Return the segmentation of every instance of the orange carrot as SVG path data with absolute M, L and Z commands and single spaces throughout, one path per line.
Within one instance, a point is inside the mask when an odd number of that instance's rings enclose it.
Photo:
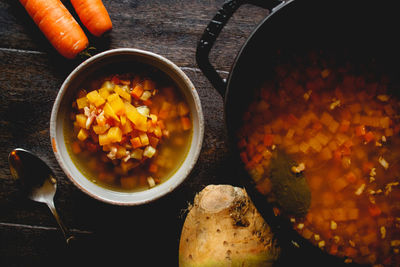
M 104 33 L 112 29 L 112 23 L 109 15 L 104 5 L 101 0 L 70 0 L 74 8 L 85 27 L 95 36 L 100 37 Z
M 84 32 L 76 21 L 60 0 L 20 0 L 20 2 L 37 25 L 56 50 L 65 57 L 71 59 L 73 58 L 87 47 L 89 42 Z

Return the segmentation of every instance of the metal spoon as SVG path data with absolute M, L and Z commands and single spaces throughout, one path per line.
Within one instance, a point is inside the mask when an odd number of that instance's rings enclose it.
M 53 199 L 56 192 L 57 184 L 52 171 L 45 162 L 31 152 L 20 148 L 17 148 L 10 152 L 8 159 L 10 170 L 12 175 L 18 182 L 24 192 L 31 200 L 47 204 L 54 216 L 62 231 L 68 245 L 74 237 L 63 224 L 56 210 Z

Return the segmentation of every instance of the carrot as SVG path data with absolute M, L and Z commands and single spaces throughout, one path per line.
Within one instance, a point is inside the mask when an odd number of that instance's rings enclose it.
M 109 15 L 104 5 L 101 0 L 70 0 L 74 8 L 85 27 L 89 30 L 89 32 L 98 37 L 100 37 L 104 33 L 112 29 L 112 23 Z
M 20 0 L 20 2 L 37 25 L 56 50 L 63 56 L 69 59 L 75 58 L 77 54 L 84 50 L 88 45 L 88 40 L 82 29 L 60 0 Z

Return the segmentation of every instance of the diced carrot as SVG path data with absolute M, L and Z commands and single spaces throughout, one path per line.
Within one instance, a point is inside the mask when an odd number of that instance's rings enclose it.
M 364 162 L 363 165 L 362 169 L 365 174 L 369 174 L 371 170 L 374 166 L 375 165 L 371 162 Z
M 372 142 L 375 138 L 374 134 L 372 134 L 374 133 L 370 131 L 368 132 L 364 135 L 364 139 L 368 144 L 371 140 Z
M 117 75 L 114 75 L 111 80 L 111 82 L 117 85 L 118 84 L 120 84 L 120 80 Z
M 335 180 L 332 185 L 334 191 L 337 192 L 338 192 L 345 188 L 348 184 L 347 180 L 343 178 L 339 178 Z
M 332 244 L 329 250 L 329 253 L 332 255 L 336 255 L 338 252 L 338 245 L 334 244 Z
M 262 160 L 263 156 L 261 153 L 259 153 L 255 154 L 252 158 L 252 160 L 254 163 L 258 163 Z
M 342 208 L 336 208 L 332 210 L 333 216 L 333 220 L 336 221 L 340 222 L 341 221 L 347 221 L 347 218 L 345 210 Z
M 159 142 L 159 139 L 155 137 L 151 136 L 149 138 L 150 145 L 155 148 L 156 148 Z
M 263 140 L 264 145 L 267 146 L 271 146 L 273 145 L 274 135 L 272 134 L 265 134 Z
M 343 144 L 343 146 L 347 148 L 352 148 L 350 147 L 354 146 L 354 144 L 351 139 L 346 140 Z
M 351 171 L 345 175 L 346 180 L 350 183 L 354 183 L 358 180 L 357 179 L 356 175 L 352 172 Z
M 150 164 L 149 168 L 149 172 L 154 173 L 156 173 L 158 170 L 158 165 L 153 163 L 151 164 Z
M 314 122 L 312 126 L 312 129 L 316 131 L 320 131 L 322 128 L 323 126 L 320 122 L 316 121 L 318 122 Z
M 76 141 L 72 143 L 72 147 L 70 148 L 72 148 L 72 152 L 75 154 L 79 154 L 81 152 L 81 148 L 78 142 L 77 143 Z
M 377 205 L 373 204 L 374 205 L 370 205 L 368 209 L 371 216 L 376 217 L 374 216 L 378 216 L 380 215 L 382 211 L 381 210 Z
M 350 121 L 346 120 L 343 120 L 340 125 L 339 128 L 339 132 L 347 132 L 349 130 L 350 126 Z
M 335 202 L 334 194 L 329 192 L 326 192 L 322 194 L 322 202 L 324 206 L 330 206 L 334 204 Z
M 185 130 L 185 131 L 190 129 L 191 127 L 191 122 L 189 118 L 185 116 L 186 117 L 181 117 L 181 122 L 183 130 Z
M 357 208 L 349 208 L 347 211 L 347 216 L 349 220 L 357 220 L 359 217 L 359 209 Z
M 342 159 L 342 153 L 340 149 L 338 149 L 334 151 L 333 158 L 335 162 L 340 163 Z
M 132 91 L 131 90 L 131 94 L 135 99 L 139 100 L 142 95 L 144 90 L 141 84 L 136 84 Z
M 344 250 L 345 257 L 346 256 L 352 258 L 356 257 L 358 252 L 359 251 L 354 248 L 349 246 L 348 248 L 347 246 Z
M 360 125 L 356 127 L 355 130 L 356 136 L 362 136 L 366 134 L 366 130 L 364 125 Z
M 130 141 L 133 147 L 134 148 L 138 148 L 143 146 L 141 142 L 139 137 L 135 137 L 130 140 Z

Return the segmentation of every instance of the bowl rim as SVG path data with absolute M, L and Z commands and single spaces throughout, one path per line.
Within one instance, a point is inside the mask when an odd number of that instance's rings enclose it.
M 204 135 L 204 118 L 200 98 L 192 82 L 182 70 L 174 63 L 170 60 L 158 54 L 148 51 L 135 48 L 117 48 L 107 50 L 97 54 L 84 61 L 74 68 L 72 72 L 67 77 L 62 84 L 58 92 L 52 108 L 50 122 L 50 140 L 52 149 L 58 163 L 63 171 L 72 183 L 83 192 L 95 199 L 99 200 L 108 204 L 128 206 L 135 206 L 150 203 L 170 193 L 183 183 L 189 175 L 197 162 L 201 152 Z M 158 189 L 153 195 L 145 194 L 141 200 L 125 201 L 111 199 L 94 193 L 90 190 L 86 188 L 75 179 L 67 167 L 61 154 L 59 145 L 56 141 L 57 118 L 63 97 L 64 97 L 68 87 L 86 66 L 95 63 L 95 61 L 121 54 L 131 54 L 140 57 L 146 57 L 152 61 L 157 61 L 178 75 L 185 85 L 186 89 L 193 100 L 194 106 L 198 119 L 198 129 L 197 133 L 198 137 L 195 144 L 192 137 L 192 142 L 187 153 L 189 154 L 193 148 L 193 153 L 190 162 L 186 162 L 188 158 L 184 159 L 180 166 L 171 177 L 159 186 L 138 192 L 121 192 L 109 189 L 105 189 L 112 193 L 127 196 L 132 195 L 139 195 L 143 192 L 147 192 L 156 188 Z M 173 179 L 176 174 L 182 167 L 185 163 L 187 164 L 185 172 L 175 179 Z M 167 187 L 159 187 L 170 180 L 174 182 Z M 71 161 L 70 156 L 67 160 Z M 83 175 L 81 171 L 77 170 Z M 94 185 L 96 185 L 90 181 Z

